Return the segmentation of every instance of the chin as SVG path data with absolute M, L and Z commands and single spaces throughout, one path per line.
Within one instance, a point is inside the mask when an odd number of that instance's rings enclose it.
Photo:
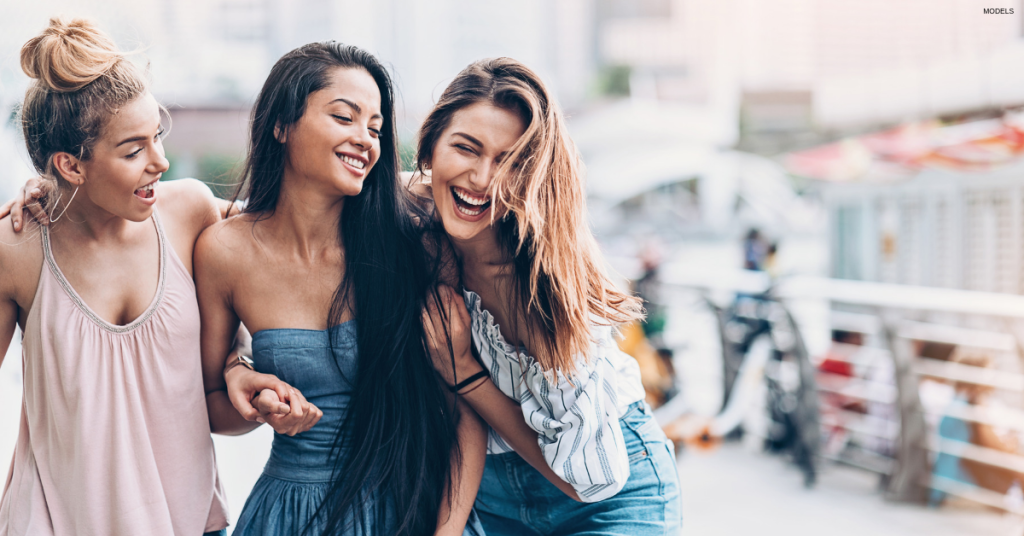
M 469 240 L 476 237 L 486 230 L 489 226 L 489 219 L 484 224 L 478 223 L 469 223 L 453 217 L 442 219 L 446 233 L 452 238 L 458 240 Z
M 363 180 L 354 180 L 346 178 L 346 179 L 336 183 L 335 188 L 340 195 L 349 197 L 358 195 L 362 192 L 363 186 Z

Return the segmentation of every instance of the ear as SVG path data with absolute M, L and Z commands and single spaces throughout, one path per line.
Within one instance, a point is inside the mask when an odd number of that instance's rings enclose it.
M 275 139 L 281 143 L 286 143 L 287 137 L 287 129 L 282 129 L 280 123 L 276 123 L 274 129 L 274 135 Z
M 85 181 L 85 172 L 81 160 L 71 154 L 64 152 L 58 152 L 52 156 L 52 163 L 55 170 L 66 180 L 70 183 L 76 186 L 81 186 Z

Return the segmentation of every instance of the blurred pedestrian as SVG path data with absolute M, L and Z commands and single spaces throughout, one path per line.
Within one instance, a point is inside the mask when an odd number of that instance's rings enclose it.
M 764 271 L 764 262 L 769 250 L 769 244 L 758 229 L 752 228 L 747 233 L 744 238 L 743 245 L 744 261 L 743 266 L 745 270 Z
M 972 459 L 960 457 L 949 451 L 955 449 L 958 443 L 967 443 L 1005 453 L 1018 453 L 1020 446 L 1017 437 L 990 425 L 996 406 L 991 397 L 994 389 L 987 385 L 970 381 L 958 381 L 954 384 L 955 396 L 939 423 L 938 434 L 941 439 L 951 441 L 937 456 L 933 468 L 933 475 L 943 478 L 976 486 L 1005 495 L 1012 487 L 1024 484 L 1024 474 L 1000 466 L 992 465 Z M 992 364 L 988 356 L 966 354 L 955 358 L 955 363 L 987 370 Z M 932 490 L 930 504 L 937 505 L 943 501 L 945 494 L 937 490 Z

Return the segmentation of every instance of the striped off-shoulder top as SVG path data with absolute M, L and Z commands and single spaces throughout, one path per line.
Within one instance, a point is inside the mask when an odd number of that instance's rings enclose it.
M 611 326 L 593 326 L 594 341 L 591 346 L 589 359 L 578 359 L 578 369 L 570 374 L 545 372 L 537 361 L 525 352 L 506 343 L 491 314 L 482 307 L 480 297 L 472 291 L 463 290 L 465 302 L 470 313 L 473 343 L 494 384 L 506 395 L 519 403 L 526 423 L 539 433 L 538 441 L 546 461 L 557 475 L 573 486 L 583 502 L 594 502 L 611 497 L 623 488 L 629 476 L 629 463 L 619 421 L 628 406 L 644 398 L 638 365 L 633 358 L 618 349 Z M 491 429 L 487 454 L 505 453 L 514 450 Z

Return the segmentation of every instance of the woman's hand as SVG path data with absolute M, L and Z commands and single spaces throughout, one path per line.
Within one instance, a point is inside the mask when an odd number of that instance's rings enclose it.
M 40 224 L 45 226 L 49 224 L 49 219 L 43 205 L 44 200 L 54 185 L 51 181 L 47 181 L 39 177 L 34 177 L 26 182 L 13 199 L 0 206 L 0 219 L 10 214 L 13 227 L 15 232 L 19 232 L 24 226 L 24 215 L 25 211 Z
M 229 399 L 234 407 L 242 417 L 249 421 L 269 423 L 278 433 L 293 435 L 309 430 L 322 418 L 322 411 L 305 399 L 301 392 L 272 375 L 255 372 L 242 367 L 235 367 L 224 374 Z
M 472 355 L 472 343 L 470 330 L 471 320 L 463 299 L 450 286 L 440 285 L 437 294 L 440 304 L 433 294 L 427 299 L 427 306 L 422 315 L 422 320 L 429 350 L 436 370 L 440 373 L 450 387 L 459 382 L 481 371 L 482 367 Z
M 275 390 L 267 389 L 262 391 L 253 403 L 259 413 L 258 422 L 265 422 L 273 427 L 277 433 L 293 436 L 311 429 L 320 419 L 323 414 L 316 406 L 308 402 L 298 390 L 290 387 L 288 404 L 284 404 Z

